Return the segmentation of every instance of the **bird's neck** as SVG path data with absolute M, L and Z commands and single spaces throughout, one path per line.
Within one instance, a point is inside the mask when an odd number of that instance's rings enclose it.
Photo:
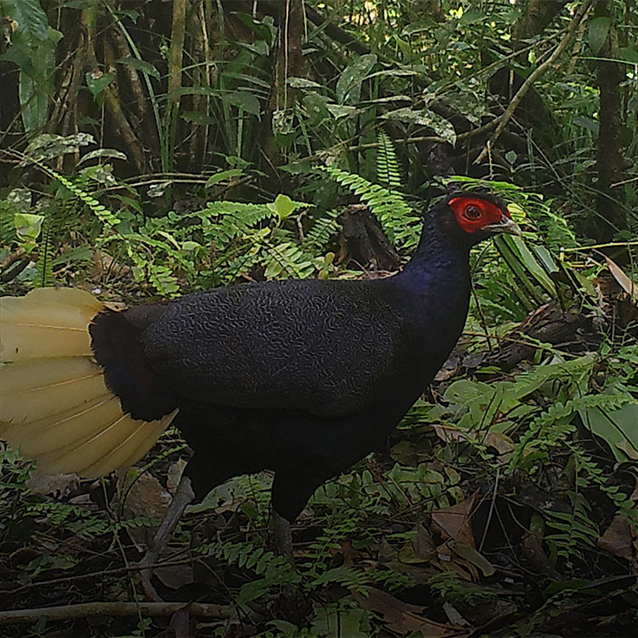
M 437 214 L 430 214 L 425 222 L 419 245 L 414 255 L 403 271 L 396 276 L 396 283 L 417 295 L 423 295 L 432 301 L 442 295 L 455 305 L 450 297 L 459 292 L 462 299 L 468 296 L 470 287 L 469 254 L 469 246 L 459 243 L 449 236 L 439 225 Z

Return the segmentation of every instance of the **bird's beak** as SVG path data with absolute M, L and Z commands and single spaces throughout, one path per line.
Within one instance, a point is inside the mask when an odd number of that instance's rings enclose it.
M 483 230 L 493 233 L 502 233 L 516 235 L 522 238 L 522 232 L 519 226 L 509 217 L 503 215 L 501 221 L 484 226 Z

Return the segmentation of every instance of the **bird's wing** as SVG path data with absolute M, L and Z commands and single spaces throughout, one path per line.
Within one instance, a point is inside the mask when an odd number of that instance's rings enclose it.
M 353 413 L 369 405 L 388 378 L 397 372 L 402 338 L 402 320 L 382 286 L 369 282 L 288 281 L 240 286 L 195 294 L 174 302 L 143 334 L 145 356 L 152 369 L 176 389 L 178 395 L 217 404 L 247 408 L 303 410 L 325 416 Z

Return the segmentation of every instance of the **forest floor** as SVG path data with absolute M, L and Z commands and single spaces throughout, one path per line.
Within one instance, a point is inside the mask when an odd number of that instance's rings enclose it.
M 579 360 L 601 344 L 591 325 L 550 305 L 529 316 L 507 344 L 485 353 L 460 345 L 436 379 L 429 402 L 418 403 L 385 449 L 377 451 L 352 470 L 321 488 L 293 526 L 293 563 L 274 553 L 268 504 L 270 475 L 241 477 L 225 484 L 188 510 L 145 585 L 136 566 L 144 555 L 175 491 L 190 452 L 175 431 L 165 434 L 149 456 L 149 467 L 98 481 L 80 480 L 75 475 L 50 477 L 36 473 L 10 450 L 0 448 L 0 636 L 92 637 L 136 636 L 188 638 L 198 636 L 240 637 L 399 636 L 454 638 L 525 636 L 633 637 L 638 635 L 637 537 L 627 512 L 635 511 L 638 494 L 635 464 L 619 463 L 604 444 L 581 427 L 570 430 L 566 440 L 554 446 L 541 472 L 509 472 L 517 443 L 501 427 L 472 433 L 450 425 L 443 404 L 458 394 L 493 387 L 509 388 L 534 369 L 526 339 L 542 327 L 545 342 Z M 571 451 L 577 440 L 596 461 L 601 481 L 581 480 Z M 456 417 L 492 409 L 475 394 Z M 615 494 L 621 492 L 628 507 L 619 509 Z M 508 418 L 526 415 L 520 405 Z

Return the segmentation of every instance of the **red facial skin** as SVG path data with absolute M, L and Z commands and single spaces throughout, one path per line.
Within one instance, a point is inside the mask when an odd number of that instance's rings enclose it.
M 469 197 L 458 197 L 450 200 L 448 204 L 454 213 L 458 223 L 463 230 L 468 233 L 473 233 L 480 230 L 489 225 L 501 222 L 504 216 L 511 219 L 511 215 L 507 209 L 502 210 L 496 205 L 488 201 L 479 198 Z

